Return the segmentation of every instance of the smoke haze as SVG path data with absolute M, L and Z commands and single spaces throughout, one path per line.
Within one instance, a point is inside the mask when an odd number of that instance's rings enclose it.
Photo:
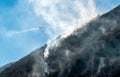
M 65 37 L 72 33 L 76 27 L 82 27 L 82 23 L 83 25 L 86 21 L 87 22 L 93 18 L 97 16 L 98 13 L 97 13 L 95 4 L 93 0 L 51 0 L 53 1 L 49 0 L 29 0 L 29 2 L 33 4 L 34 9 L 34 13 L 35 12 L 37 16 L 41 16 L 49 25 L 46 30 L 46 32 L 49 36 L 49 39 L 52 39 L 59 35 L 64 34 L 62 33 L 66 33 L 66 36 L 63 37 Z
M 64 0 L 51 0 L 53 1 L 47 0 L 29 0 L 30 4 L 31 2 L 34 8 L 34 11 L 36 15 L 41 17 L 49 24 L 45 31 L 47 32 L 45 33 L 47 33 L 49 37 L 47 49 L 46 47 L 44 55 L 46 57 L 48 57 L 49 53 L 49 49 L 53 47 L 57 47 L 60 42 L 61 39 L 58 39 L 55 41 L 52 40 L 54 39 L 59 35 L 63 34 L 62 38 L 65 38 L 71 34 L 72 34 L 75 29 L 79 27 L 79 28 L 83 26 L 83 24 L 84 24 L 90 20 L 97 16 L 98 12 L 97 14 L 96 7 L 94 1 L 95 0 L 66 0 L 68 1 Z

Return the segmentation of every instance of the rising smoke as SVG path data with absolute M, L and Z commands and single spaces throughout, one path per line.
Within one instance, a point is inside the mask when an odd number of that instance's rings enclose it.
M 75 29 L 79 27 L 79 28 L 83 26 L 83 24 L 84 24 L 93 18 L 97 16 L 98 13 L 97 13 L 95 4 L 93 0 L 51 0 L 53 1 L 49 0 L 30 0 L 29 2 L 33 4 L 35 13 L 36 15 L 42 17 L 49 25 L 46 29 L 46 33 L 47 33 L 49 37 L 48 44 L 47 48 L 45 50 L 45 54 L 44 52 L 45 57 L 48 57 L 49 53 L 49 50 L 50 48 L 58 46 L 58 45 L 60 41 L 60 39 L 56 41 L 50 41 L 52 40 L 58 36 L 59 35 L 63 34 L 62 38 L 66 38 L 68 36 L 72 33 L 73 33 Z
M 82 27 L 82 23 L 83 24 L 93 18 L 96 17 L 97 13 L 95 5 L 93 0 L 30 0 L 30 3 L 32 3 L 34 7 L 34 10 L 37 16 L 41 16 L 49 25 L 47 29 L 46 28 L 46 33 L 48 34 L 50 39 L 54 39 L 53 38 L 64 33 L 66 33 L 66 37 L 67 36 L 73 32 L 76 27 Z

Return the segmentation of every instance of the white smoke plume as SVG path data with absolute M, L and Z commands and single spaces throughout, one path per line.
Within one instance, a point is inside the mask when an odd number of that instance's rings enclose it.
M 47 28 L 46 27 L 46 32 L 48 35 L 49 36 L 48 45 L 45 51 L 47 51 L 43 54 L 47 57 L 48 54 L 49 56 L 49 48 L 51 48 L 55 46 L 59 46 L 55 44 L 59 44 L 59 41 L 55 42 L 54 41 L 51 45 L 51 40 L 52 40 L 57 37 L 56 36 L 60 35 L 64 33 L 63 38 L 65 38 L 71 34 L 77 27 L 82 27 L 84 23 L 88 22 L 90 20 L 98 15 L 94 1 L 95 0 L 29 0 L 29 2 L 33 5 L 35 14 L 38 16 L 42 17 L 46 22 L 47 23 L 49 24 Z
M 81 27 L 82 25 L 83 24 L 93 18 L 96 17 L 97 13 L 95 5 L 93 0 L 31 0 L 29 1 L 33 4 L 35 13 L 39 16 L 43 16 L 42 17 L 49 25 L 47 29 L 46 30 L 47 34 L 48 34 L 50 39 L 59 35 L 63 33 L 66 33 L 68 35 L 72 33 L 74 31 L 75 27 Z
M 17 35 L 29 32 L 39 30 L 41 28 L 34 27 L 36 28 L 31 28 L 18 31 L 16 31 L 6 32 L 6 36 L 11 37 L 15 35 Z

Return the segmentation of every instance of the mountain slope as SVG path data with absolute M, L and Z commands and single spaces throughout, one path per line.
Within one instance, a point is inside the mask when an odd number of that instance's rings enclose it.
M 94 19 L 88 23 L 86 24 L 81 28 L 79 28 L 72 33 L 72 34 L 65 38 L 61 36 L 57 38 L 52 42 L 36 50 L 27 56 L 18 61 L 0 73 L 0 77 L 119 77 L 120 75 L 120 49 L 120 4 L 119 6 L 107 13 Z
M 3 70 L 9 67 L 13 64 L 15 63 L 13 62 L 14 63 L 10 63 L 5 65 L 0 68 L 0 72 L 5 71 Z

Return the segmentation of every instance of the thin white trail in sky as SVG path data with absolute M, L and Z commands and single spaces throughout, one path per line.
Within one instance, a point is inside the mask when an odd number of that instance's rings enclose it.
M 11 37 L 15 35 L 17 35 L 29 32 L 34 31 L 40 30 L 42 28 L 40 27 L 34 27 L 36 28 L 31 28 L 18 31 L 11 31 L 6 33 L 6 36 Z

